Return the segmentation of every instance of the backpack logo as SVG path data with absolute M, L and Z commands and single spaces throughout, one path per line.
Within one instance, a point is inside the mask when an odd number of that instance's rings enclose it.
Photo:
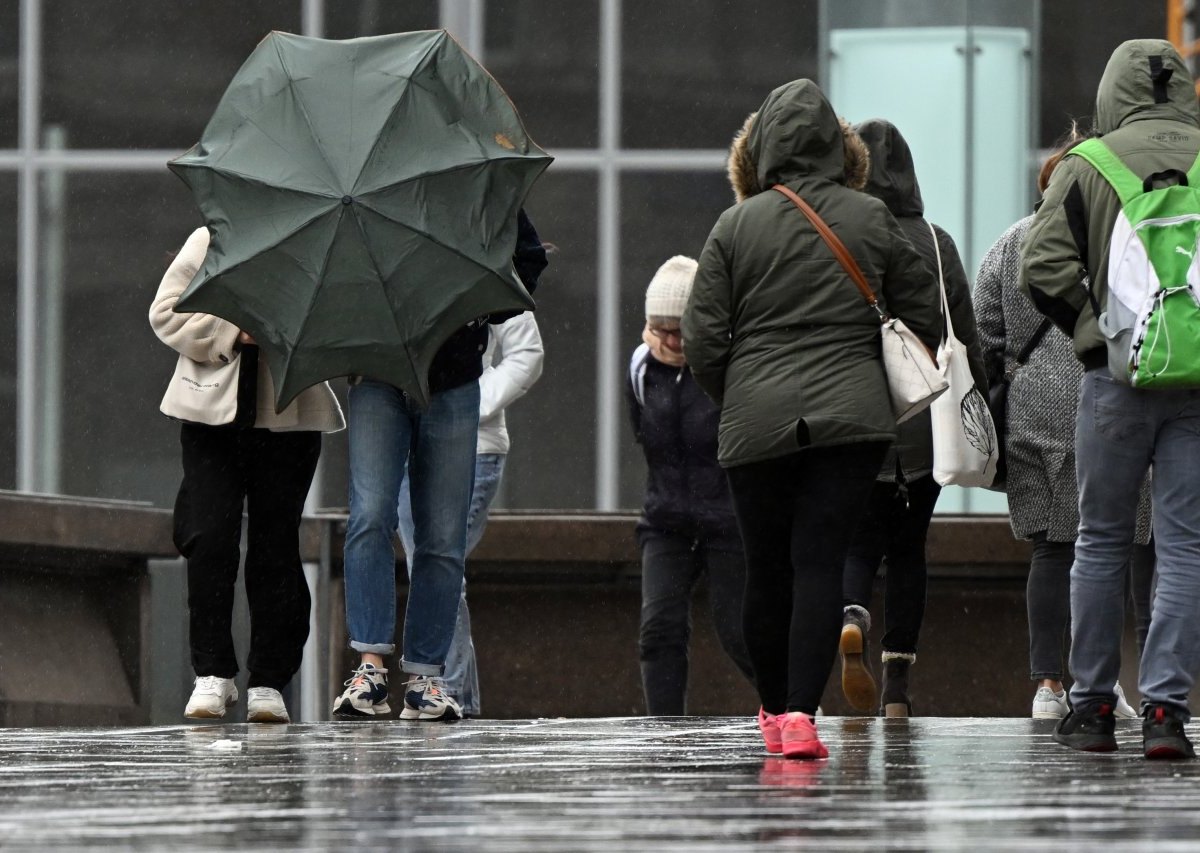
M 1152 184 L 1168 173 L 1161 173 L 1144 180 L 1133 173 L 1101 139 L 1089 139 L 1069 152 L 1086 160 L 1107 180 L 1119 197 L 1122 205 L 1111 234 L 1108 261 L 1108 301 L 1102 310 L 1093 302 L 1100 329 L 1106 340 L 1109 370 L 1115 380 L 1140 388 L 1200 388 L 1200 266 L 1195 263 L 1200 241 L 1200 155 L 1186 174 L 1176 172 L 1178 184 L 1156 187 Z

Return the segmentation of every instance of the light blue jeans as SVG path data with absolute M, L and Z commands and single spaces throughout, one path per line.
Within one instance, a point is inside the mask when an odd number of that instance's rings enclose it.
M 1112 703 L 1119 670 L 1126 595 L 1125 574 L 1134 541 L 1139 488 L 1152 464 L 1153 535 L 1159 576 L 1139 674 L 1142 705 L 1165 704 L 1185 714 L 1200 658 L 1200 390 L 1140 390 L 1116 383 L 1105 368 L 1087 370 L 1081 383 L 1076 438 L 1081 521 L 1071 576 L 1072 643 L 1070 669 L 1075 681 L 1070 691 L 1073 708 L 1103 702 Z
M 480 716 L 480 694 L 478 672 L 470 625 L 470 617 L 466 594 L 466 583 L 464 579 L 453 640 L 446 658 L 445 677 L 449 691 L 460 703 L 465 713 L 472 716 Z M 506 458 L 505 454 L 485 453 L 476 455 L 474 485 L 468 519 L 466 554 L 470 554 L 481 540 L 488 518 L 489 507 L 497 492 L 503 472 Z M 406 555 L 414 552 L 413 522 L 410 506 L 409 481 L 406 475 L 398 501 L 399 533 Z
M 395 651 L 396 593 L 394 535 L 398 523 L 397 503 L 407 464 L 411 485 L 411 505 L 416 535 L 410 573 L 411 581 L 405 618 L 401 667 L 409 675 L 441 675 L 453 636 L 463 585 L 467 522 L 473 483 L 479 398 L 477 381 L 432 395 L 429 409 L 424 413 L 400 390 L 382 383 L 366 380 L 350 388 L 348 403 L 350 483 L 350 511 L 345 544 L 345 579 L 347 620 L 352 649 L 386 656 Z

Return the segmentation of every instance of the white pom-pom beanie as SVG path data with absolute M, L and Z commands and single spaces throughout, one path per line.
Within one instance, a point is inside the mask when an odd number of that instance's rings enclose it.
M 684 312 L 698 266 L 697 260 L 678 254 L 665 262 L 655 273 L 646 291 L 645 306 L 646 317 L 680 318 Z

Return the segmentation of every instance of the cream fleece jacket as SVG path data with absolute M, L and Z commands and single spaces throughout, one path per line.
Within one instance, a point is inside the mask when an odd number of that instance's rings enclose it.
M 174 313 L 174 306 L 204 262 L 209 242 L 208 228 L 201 227 L 191 234 L 163 277 L 149 312 L 150 323 L 158 338 L 179 353 L 179 357 L 202 363 L 230 362 L 237 354 L 236 343 L 241 330 L 236 325 L 212 315 L 199 313 Z M 310 431 L 334 432 L 345 428 L 345 422 L 340 406 L 328 383 L 321 383 L 305 390 L 279 414 L 274 411 L 274 388 L 265 359 L 260 359 L 258 370 L 256 427 L 279 431 Z M 168 416 L 181 417 L 173 387 L 169 387 L 159 409 Z

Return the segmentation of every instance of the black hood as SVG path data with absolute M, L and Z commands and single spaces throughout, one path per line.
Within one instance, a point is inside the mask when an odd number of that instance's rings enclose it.
M 870 171 L 863 191 L 883 201 L 894 217 L 923 217 L 924 208 L 911 151 L 906 141 L 894 125 L 883 119 L 870 119 L 854 126 L 855 131 L 865 144 L 870 154 Z

